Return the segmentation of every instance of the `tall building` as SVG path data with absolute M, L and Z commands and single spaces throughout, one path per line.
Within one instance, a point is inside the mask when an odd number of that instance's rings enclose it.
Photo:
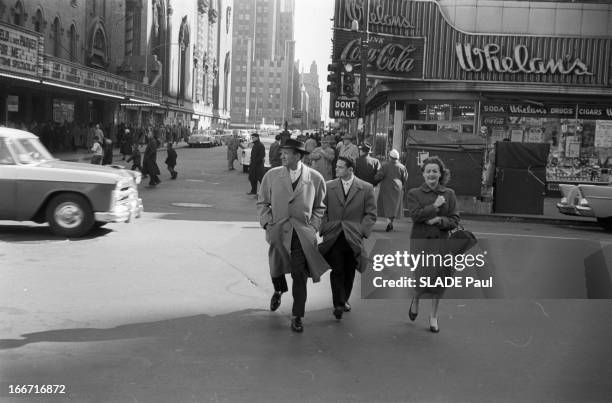
M 321 117 L 321 107 L 320 100 L 321 98 L 319 84 L 319 76 L 316 62 L 314 60 L 310 67 L 310 72 L 301 74 L 301 81 L 305 92 L 307 92 L 309 101 L 307 109 L 307 119 L 304 125 L 306 129 L 314 129 L 320 127 Z
M 292 116 L 293 94 L 295 42 L 293 38 L 294 20 L 294 0 L 235 0 L 233 18 L 232 58 L 231 109 L 231 119 L 233 126 L 254 127 L 260 124 L 272 124 L 281 125 Z

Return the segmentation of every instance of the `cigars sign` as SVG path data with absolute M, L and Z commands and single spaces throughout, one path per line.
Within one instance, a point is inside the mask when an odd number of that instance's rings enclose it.
M 367 47 L 367 71 L 368 77 L 377 78 L 398 78 L 407 79 L 414 78 L 423 79 L 423 60 L 425 48 L 425 38 L 401 37 L 379 34 L 369 34 L 369 39 Z M 334 60 L 349 62 L 354 65 L 356 73 L 361 73 L 361 54 L 362 50 L 360 34 L 349 31 L 336 31 L 333 50 Z

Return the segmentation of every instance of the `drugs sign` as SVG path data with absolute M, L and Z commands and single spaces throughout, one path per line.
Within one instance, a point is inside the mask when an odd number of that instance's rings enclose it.
M 333 106 L 333 118 L 341 118 L 356 119 L 358 114 L 358 100 L 342 99 L 335 99 Z

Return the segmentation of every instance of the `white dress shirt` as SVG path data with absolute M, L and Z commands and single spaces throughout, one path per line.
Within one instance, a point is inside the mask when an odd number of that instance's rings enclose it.
M 293 183 L 300 177 L 302 169 L 302 162 L 300 161 L 298 161 L 297 166 L 298 167 L 294 170 L 289 169 L 290 177 L 292 183 Z
M 347 195 L 354 180 L 354 175 L 352 175 L 350 179 L 347 181 L 346 181 L 343 179 L 341 179 L 344 191 L 344 194 Z

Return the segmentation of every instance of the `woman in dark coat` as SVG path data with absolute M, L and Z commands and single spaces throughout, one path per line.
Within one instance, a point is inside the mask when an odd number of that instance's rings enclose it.
M 452 189 L 445 187 L 450 175 L 441 159 L 434 156 L 424 160 L 421 169 L 423 174 L 424 182 L 420 187 L 411 189 L 408 193 L 407 202 L 408 211 L 413 221 L 410 248 L 411 254 L 441 255 L 444 259 L 444 255 L 448 254 L 448 243 L 449 231 L 457 227 L 459 220 L 459 216 L 456 209 L 456 196 Z M 433 333 L 439 331 L 437 319 L 439 300 L 445 290 L 444 286 L 435 285 L 436 279 L 452 275 L 453 267 L 442 267 L 430 264 L 417 266 L 415 273 L 417 283 L 416 294 L 411 303 L 409 314 L 410 320 L 415 320 L 418 313 L 419 301 L 423 294 L 428 293 L 432 295 L 432 313 L 430 317 L 430 329 Z M 429 281 L 424 287 L 421 281 Z
M 144 153 L 143 160 L 143 175 L 147 175 L 150 177 L 149 186 L 154 186 L 161 182 L 158 177 L 160 173 L 159 167 L 156 162 L 157 152 L 157 142 L 153 136 L 149 136 L 147 139 L 147 145 Z

